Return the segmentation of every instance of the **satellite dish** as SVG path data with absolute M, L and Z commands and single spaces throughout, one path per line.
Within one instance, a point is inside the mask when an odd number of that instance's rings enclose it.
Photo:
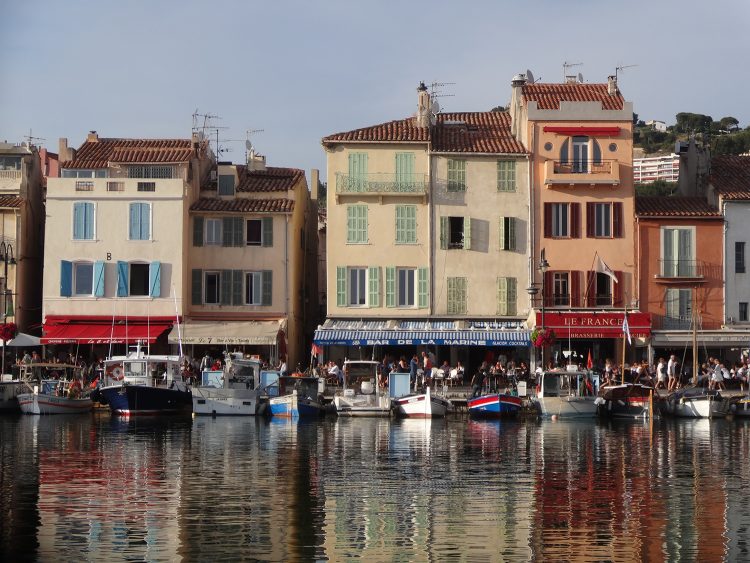
M 527 81 L 531 84 L 535 83 L 534 82 L 534 76 L 531 70 L 529 69 L 526 70 L 526 75 Z
M 578 82 L 582 84 L 584 81 L 582 73 L 579 72 L 577 78 L 578 78 Z
M 245 141 L 246 150 L 251 151 L 253 147 L 252 148 L 252 143 L 248 140 Z
M 431 112 L 434 114 L 436 114 L 440 112 L 440 105 L 437 101 L 433 101 L 433 102 L 431 105 Z

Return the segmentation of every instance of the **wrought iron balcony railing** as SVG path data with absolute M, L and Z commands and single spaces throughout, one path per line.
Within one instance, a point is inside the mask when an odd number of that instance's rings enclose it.
M 598 162 L 584 161 L 570 161 L 550 160 L 545 163 L 545 183 L 569 185 L 580 184 L 595 184 L 616 185 L 620 183 L 619 170 L 619 162 L 615 160 L 603 160 Z
M 698 261 L 694 260 L 659 260 L 660 266 L 659 273 L 659 277 L 666 278 L 694 278 L 703 276 L 702 270 L 699 266 Z
M 406 194 L 423 195 L 427 193 L 427 176 L 423 174 L 403 174 L 381 173 L 374 173 L 370 174 L 360 175 L 337 174 L 336 181 L 336 194 Z
M 660 322 L 654 324 L 661 324 L 660 328 L 664 330 L 691 330 L 691 319 L 689 315 L 684 316 L 678 316 L 676 317 L 664 316 L 660 318 Z
M 605 160 L 599 162 L 577 161 L 572 162 L 564 161 L 554 161 L 554 174 L 611 174 L 613 163 L 617 161 Z

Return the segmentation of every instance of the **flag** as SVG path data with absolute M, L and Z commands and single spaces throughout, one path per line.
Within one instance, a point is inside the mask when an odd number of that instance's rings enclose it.
M 587 363 L 586 365 L 587 369 L 592 369 L 593 367 L 593 362 L 590 349 L 589 348 L 588 354 Z
M 628 343 L 630 345 L 632 345 L 631 336 L 627 317 L 627 313 L 625 313 L 622 325 L 622 331 L 624 335 L 627 335 Z
M 608 276 L 612 279 L 614 283 L 618 283 L 618 280 L 614 272 L 601 258 L 597 253 L 595 262 L 594 271 L 604 274 Z
M 323 353 L 323 349 L 314 343 L 312 345 L 311 354 L 316 357 L 322 355 Z

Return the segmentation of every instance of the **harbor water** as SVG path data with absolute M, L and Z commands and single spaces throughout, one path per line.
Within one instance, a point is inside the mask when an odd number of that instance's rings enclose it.
M 748 561 L 750 551 L 750 423 L 739 420 L 660 420 L 650 427 L 648 422 L 471 421 L 457 416 L 442 420 L 324 419 L 309 422 L 256 418 L 118 418 L 99 413 L 88 416 L 6 416 L 0 418 L 0 561 L 222 561 L 252 560 L 275 561 L 347 560 L 386 561 L 634 561 Z

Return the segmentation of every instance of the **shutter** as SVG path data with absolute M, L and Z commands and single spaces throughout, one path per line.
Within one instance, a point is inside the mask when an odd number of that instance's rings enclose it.
M 678 245 L 678 276 L 690 276 L 694 274 L 691 272 L 693 255 L 692 250 L 692 231 L 687 229 L 678 229 L 679 236 Z
M 386 267 L 385 289 L 386 295 L 386 307 L 396 307 L 396 271 L 395 267 Z
M 232 295 L 232 270 L 220 270 L 220 305 L 231 305 Z
M 554 274 L 552 271 L 548 271 L 543 274 L 544 278 L 544 289 L 542 299 L 543 297 L 543 305 L 548 307 L 554 305 Z
M 679 316 L 684 318 L 688 318 L 690 316 L 689 313 L 692 307 L 692 290 L 688 289 L 680 289 L 679 292 Z M 690 321 L 692 324 L 692 319 Z
M 508 244 L 508 250 L 514 251 L 517 250 L 516 241 L 516 223 L 517 219 L 514 217 L 507 218 L 508 226 L 508 234 L 507 238 Z
M 336 267 L 336 285 L 337 307 L 346 307 L 346 267 Z
M 368 207 L 364 205 L 358 207 L 358 234 L 359 242 L 364 243 L 368 243 Z
M 158 260 L 150 263 L 149 268 L 149 295 L 152 297 L 160 297 L 161 281 L 161 264 Z
M 129 240 L 140 240 L 140 207 L 138 203 L 131 203 L 129 207 Z
M 677 318 L 679 315 L 679 303 L 678 294 L 679 290 L 669 288 L 665 290 L 665 316 L 668 318 Z
M 620 202 L 613 202 L 613 238 L 623 238 L 623 204 Z
M 570 279 L 571 307 L 580 307 L 581 304 L 580 279 L 583 272 L 577 271 L 570 271 Z
M 552 238 L 552 203 L 546 202 L 544 204 L 544 238 Z
M 401 243 L 405 241 L 404 214 L 405 206 L 396 206 L 395 211 L 396 242 Z
M 674 244 L 673 240 L 675 231 L 672 229 L 663 229 L 663 242 L 662 263 L 661 274 L 667 276 L 675 275 L 676 270 L 674 262 L 673 244 Z
M 395 157 L 396 181 L 398 191 L 411 191 L 411 186 L 413 182 L 413 173 L 415 157 L 414 153 L 396 153 Z
M 505 233 L 506 233 L 505 229 L 505 225 L 506 217 L 500 217 L 499 224 L 499 250 L 507 250 L 506 243 L 507 245 L 506 238 Z
M 191 288 L 192 302 L 193 305 L 201 305 L 203 302 L 202 287 L 203 275 L 203 271 L 200 269 L 192 269 L 192 284 Z
M 427 308 L 429 301 L 428 267 L 421 267 L 417 269 L 418 279 L 418 308 Z
M 262 273 L 262 306 L 272 306 L 272 276 L 273 272 L 269 270 L 263 270 Z
M 590 238 L 595 236 L 595 203 L 591 202 L 586 202 L 586 236 Z
M 201 216 L 195 216 L 193 219 L 193 246 L 198 247 L 203 246 L 204 232 L 204 218 Z
M 449 227 L 449 217 L 440 217 L 440 249 L 448 249 Z
M 94 295 L 97 297 L 103 297 L 105 288 L 104 283 L 105 265 L 104 261 L 96 261 L 94 265 Z
M 263 217 L 262 220 L 262 247 L 273 247 L 273 217 Z
M 568 162 L 569 154 L 569 139 L 567 139 L 562 143 L 560 151 L 560 163 L 564 164 Z
M 611 280 L 610 287 L 612 287 L 613 301 L 613 306 L 623 306 L 623 294 L 624 276 L 622 271 L 614 271 L 615 275 L 618 281 L 615 285 Z
M 222 246 L 227 247 L 233 246 L 233 217 L 223 217 L 222 220 Z
M 498 315 L 505 316 L 508 314 L 507 309 L 508 309 L 507 292 L 507 282 L 508 278 L 502 277 L 497 277 L 497 307 Z
M 368 303 L 370 307 L 380 307 L 380 267 L 370 267 L 368 273 L 369 295 Z
M 64 260 L 61 260 L 60 272 L 60 296 L 65 297 L 70 297 L 72 294 L 72 262 Z
M 507 279 L 507 315 L 513 316 L 517 314 L 517 279 L 512 277 Z
M 471 218 L 466 217 L 468 218 L 464 218 L 464 246 L 463 244 L 464 249 L 469 250 L 471 249 L 471 234 L 472 236 L 471 227 Z
M 596 282 L 596 272 L 592 271 L 587 271 L 586 276 L 586 307 L 596 307 L 596 295 L 597 291 Z
M 84 239 L 84 224 L 85 204 L 79 202 L 74 204 L 73 223 L 73 238 L 76 240 L 80 240 Z
M 117 284 L 117 297 L 127 297 L 129 294 L 129 281 L 128 283 L 129 266 L 128 262 L 118 261 L 117 264 L 118 273 Z
M 243 270 L 232 270 L 232 305 L 238 306 L 244 304 L 243 297 Z
M 85 223 L 84 236 L 86 240 L 93 240 L 94 236 L 94 203 L 84 203 L 85 215 Z
M 580 203 L 570 203 L 570 211 L 571 219 L 570 217 L 571 232 L 570 234 L 571 238 L 580 238 L 581 234 L 580 227 Z

